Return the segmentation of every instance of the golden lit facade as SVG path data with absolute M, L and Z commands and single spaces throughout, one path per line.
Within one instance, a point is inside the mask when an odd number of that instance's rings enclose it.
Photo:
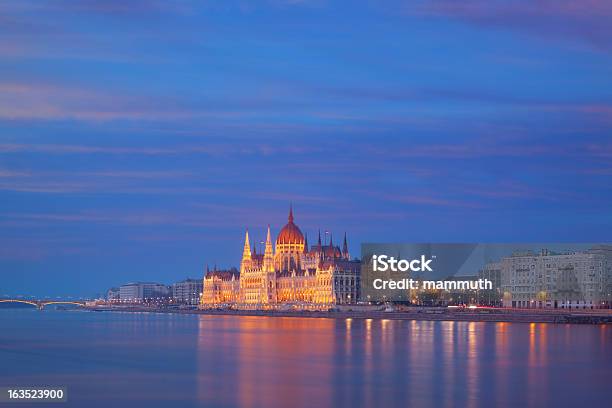
M 207 270 L 204 278 L 203 287 L 203 291 L 200 300 L 201 305 L 204 299 L 209 304 L 217 305 L 234 303 L 238 300 L 239 280 L 239 272 L 235 269 L 227 271 L 217 271 L 216 268 L 212 271 Z
M 268 227 L 264 253 L 259 254 L 252 248 L 248 232 L 246 232 L 242 258 L 239 271 L 208 271 L 204 277 L 201 307 L 206 308 L 222 306 L 249 309 L 267 309 L 288 306 L 307 309 L 329 308 L 336 304 L 351 304 L 358 300 L 360 289 L 360 261 L 351 260 L 345 235 L 342 249 L 334 245 L 331 235 L 329 243 L 322 245 L 320 233 L 317 244 L 309 248 L 307 240 L 294 222 L 293 212 L 290 208 L 287 224 L 280 231 L 273 247 L 269 225 Z

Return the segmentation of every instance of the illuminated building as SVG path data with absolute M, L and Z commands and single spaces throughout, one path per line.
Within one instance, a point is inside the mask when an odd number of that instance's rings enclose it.
M 509 257 L 502 258 L 498 265 L 501 272 L 501 288 L 503 295 L 503 305 L 507 307 L 536 308 L 566 308 L 577 309 L 610 307 L 612 298 L 611 294 L 612 272 L 612 247 L 603 245 L 589 250 L 564 253 L 554 253 L 544 249 L 540 254 L 528 253 L 516 253 Z
M 119 301 L 120 297 L 120 293 L 119 288 L 113 287 L 115 288 L 110 288 L 107 292 L 106 298 L 108 302 L 115 302 Z
M 201 279 L 188 279 L 172 284 L 172 294 L 174 304 L 194 305 L 198 305 L 201 292 L 202 294 L 203 285 Z
M 166 299 L 171 296 L 171 291 L 169 287 L 155 282 L 135 282 L 120 286 L 119 291 L 120 301 L 125 302 L 145 302 L 157 300 Z
M 246 233 L 242 258 L 239 271 L 207 271 L 204 277 L 201 307 L 232 306 L 237 308 L 260 309 L 276 308 L 291 305 L 295 307 L 316 309 L 330 307 L 336 304 L 348 304 L 357 302 L 360 290 L 360 261 L 351 260 L 345 233 L 343 247 L 334 246 L 331 234 L 328 244 L 322 245 L 320 232 L 317 243 L 310 247 L 300 229 L 295 223 L 292 209 L 290 209 L 287 224 L 280 230 L 273 248 L 270 230 L 268 226 L 264 252 L 258 254 L 251 245 L 248 230 Z
M 230 270 L 218 270 L 215 268 L 211 271 L 207 269 L 203 281 L 203 287 L 202 296 L 200 300 L 201 305 L 227 305 L 237 303 L 239 299 L 239 294 L 240 284 L 239 277 L 240 275 L 238 270 L 234 268 Z

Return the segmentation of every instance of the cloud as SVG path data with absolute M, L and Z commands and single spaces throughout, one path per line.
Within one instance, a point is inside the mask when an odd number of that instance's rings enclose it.
M 586 143 L 585 149 L 593 156 L 607 159 L 612 158 L 612 143 Z
M 602 176 L 612 176 L 612 167 L 604 168 L 606 167 L 602 168 L 590 168 L 577 170 L 578 173 L 584 174 Z
M 314 101 L 317 96 L 309 89 L 271 80 L 255 84 L 248 84 L 242 89 L 235 91 L 228 89 L 215 92 L 200 89 L 197 93 L 173 92 L 156 92 L 148 88 L 144 90 L 137 85 L 117 87 L 100 86 L 99 82 L 92 82 L 88 85 L 66 80 L 57 80 L 42 76 L 12 74 L 15 78 L 0 79 L 0 119 L 20 121 L 69 121 L 92 122 L 130 121 L 140 123 L 152 123 L 169 122 L 183 124 L 204 123 L 209 127 L 221 124 L 224 131 L 230 128 L 251 130 L 255 129 L 289 131 L 300 131 L 306 128 L 320 126 L 322 121 L 309 123 L 321 110 Z M 334 124 L 323 123 L 328 129 Z M 277 87 L 285 90 L 276 91 Z
M 186 3 L 184 1 L 169 2 L 154 0 L 133 0 L 129 1 L 115 0 L 82 0 L 78 2 L 66 1 L 59 1 L 57 6 L 63 11 L 70 11 L 100 14 L 115 16 L 128 16 L 141 18 L 143 15 L 152 14 L 160 14 L 177 10 L 179 9 L 172 6 Z
M 563 146 L 554 148 L 546 145 L 521 145 L 485 144 L 479 143 L 446 144 L 430 145 L 418 145 L 400 149 L 395 152 L 398 156 L 407 157 L 455 158 L 457 159 L 483 157 L 525 157 L 542 155 L 561 154 L 567 154 L 571 152 L 567 146 Z
M 262 143 L 256 143 L 237 145 L 237 143 L 217 143 L 165 146 L 142 146 L 132 147 L 110 146 L 77 145 L 71 144 L 34 144 L 12 143 L 0 143 L 0 154 L 34 153 L 53 154 L 99 154 L 122 155 L 143 155 L 147 156 L 170 155 L 190 155 L 231 156 L 254 155 L 259 156 L 312 154 L 321 152 L 322 147 L 290 144 L 277 145 Z
M 484 207 L 482 203 L 439 197 L 432 195 L 427 195 L 416 192 L 413 194 L 400 194 L 388 195 L 384 197 L 386 200 L 415 205 L 424 206 L 446 207 L 459 208 L 465 208 L 476 209 Z
M 68 0 L 59 0 L 51 2 L 42 2 L 34 0 L 11 0 L 3 2 L 0 12 L 6 15 L 41 13 L 53 13 L 66 15 L 75 14 L 96 14 L 114 17 L 136 17 L 141 18 L 154 15 L 162 16 L 167 13 L 182 13 L 188 11 L 189 2 L 183 1 L 168 2 L 159 0 L 133 0 L 129 1 L 115 0 L 83 0 L 76 2 Z
M 181 150 L 176 148 L 134 147 L 124 147 L 79 145 L 61 144 L 31 144 L 5 143 L 0 145 L 0 153 L 34 153 L 57 154 L 120 154 L 163 155 L 176 154 Z
M 220 227 L 228 225 L 227 221 L 214 216 L 199 214 L 189 215 L 185 214 L 166 212 L 148 212 L 142 211 L 131 213 L 127 212 L 95 211 L 84 211 L 76 213 L 7 213 L 0 215 L 0 218 L 4 218 L 14 222 L 17 221 L 23 221 L 27 222 L 35 221 L 37 225 L 44 222 L 49 223 L 87 223 L 111 225 L 150 226 L 171 225 L 202 227 Z
M 0 169 L 0 178 L 18 178 L 27 177 L 31 176 L 31 173 L 22 171 L 14 171 L 10 170 Z
M 189 208 L 170 210 L 146 210 L 132 211 L 124 209 L 120 210 L 107 209 L 101 210 L 89 210 L 69 213 L 29 212 L 10 212 L 0 213 L 0 223 L 10 223 L 14 226 L 20 226 L 39 227 L 44 224 L 63 224 L 67 223 L 92 224 L 99 224 L 121 226 L 177 226 L 201 228 L 220 228 L 225 229 L 234 227 L 259 226 L 263 237 L 265 225 L 276 220 L 280 223 L 286 222 L 286 210 L 278 211 L 278 209 L 264 206 L 248 207 L 230 204 L 222 205 L 211 203 L 197 203 Z M 299 220 L 309 219 L 309 215 L 305 213 L 299 213 Z M 299 202 L 306 202 L 302 196 Z M 283 199 L 284 204 L 291 201 Z
M 502 138 L 497 139 L 486 137 L 463 137 L 457 143 L 443 142 L 424 143 L 419 139 L 412 138 L 400 139 L 391 139 L 381 143 L 374 142 L 371 138 L 327 141 L 312 143 L 306 140 L 287 143 L 250 142 L 246 140 L 238 139 L 232 142 L 216 141 L 212 142 L 207 139 L 203 143 L 190 145 L 142 146 L 102 146 L 79 144 L 62 144 L 0 143 L 0 154 L 36 153 L 58 155 L 80 155 L 84 154 L 160 156 L 203 155 L 237 159 L 244 156 L 292 159 L 282 164 L 283 168 L 290 168 L 298 172 L 308 171 L 331 175 L 363 169 L 373 170 L 385 165 L 385 162 L 378 163 L 374 160 L 410 158 L 414 157 L 448 158 L 507 157 L 556 156 L 580 156 L 603 157 L 610 155 L 610 144 L 584 141 L 568 142 L 553 144 L 525 139 Z M 86 172 L 81 174 L 115 177 L 164 177 L 188 175 L 181 170 L 165 171 L 131 171 L 109 170 L 107 174 L 103 172 Z M 327 161 L 323 155 L 331 149 L 348 152 L 332 162 Z M 276 168 L 276 161 L 268 162 L 258 162 L 257 166 L 267 168 Z M 356 157 L 372 159 L 362 164 L 356 161 Z M 5 176 L 9 176 L 10 169 L 4 169 Z M 17 172 L 21 177 L 27 173 Z
M 175 120 L 199 118 L 212 118 L 225 119 L 239 117 L 240 113 L 229 110 L 224 111 L 188 106 L 177 106 L 177 102 L 169 98 L 160 98 L 142 95 L 137 95 L 123 91 L 111 92 L 107 90 L 33 81 L 28 84 L 21 82 L 0 82 L 0 119 L 17 120 L 71 120 L 86 121 L 143 120 L 157 121 L 164 120 Z
M 542 114 L 563 113 L 575 118 L 603 119 L 606 124 L 612 123 L 612 102 L 605 100 L 572 101 L 539 96 L 529 97 L 474 88 L 454 88 L 382 86 L 371 85 L 343 86 L 331 86 L 278 83 L 272 81 L 258 85 L 255 90 L 233 94 L 208 95 L 200 98 L 179 94 L 163 95 L 144 90 L 102 88 L 50 80 L 6 80 L 0 80 L 0 119 L 19 121 L 73 121 L 94 123 L 111 122 L 125 122 L 146 124 L 171 123 L 194 127 L 201 123 L 207 129 L 221 129 L 226 133 L 230 128 L 234 132 L 297 132 L 331 130 L 357 133 L 378 132 L 399 127 L 425 129 L 457 126 L 464 116 L 467 102 L 473 108 L 494 106 L 516 112 L 536 111 Z M 460 113 L 460 118 L 445 115 L 436 105 L 441 102 L 449 104 L 451 111 Z M 333 107 L 322 110 L 317 103 L 322 99 Z M 289 89 L 282 92 L 270 92 L 268 88 L 276 86 Z M 380 103 L 386 104 L 386 109 L 380 110 Z
M 450 208 L 473 209 L 483 208 L 484 204 L 477 202 L 444 196 L 441 192 L 433 192 L 426 188 L 410 188 L 410 193 L 406 192 L 399 188 L 395 188 L 393 193 L 389 193 L 390 188 L 384 190 L 383 186 L 377 186 L 367 190 L 357 188 L 352 191 L 376 201 L 378 205 L 386 203 L 399 203 L 419 207 L 437 207 Z
M 402 2 L 402 8 L 408 14 L 424 16 L 447 17 L 485 28 L 499 28 L 511 30 L 529 35 L 561 42 L 573 41 L 579 43 L 587 44 L 596 50 L 608 53 L 612 51 L 612 2 L 605 0 L 549 0 L 527 1 L 485 0 L 437 0 L 418 2 L 416 6 L 414 2 Z
M 31 171 L 0 169 L 0 191 L 42 194 L 68 194 L 85 193 L 108 194 L 173 196 L 213 196 L 220 200 L 239 197 L 256 202 L 282 202 L 327 203 L 336 201 L 336 199 L 320 192 L 312 192 L 296 186 L 296 179 L 283 179 L 282 184 L 262 186 L 259 172 L 245 174 L 243 169 L 214 169 L 206 168 L 198 170 L 115 170 L 81 171 L 75 170 L 70 172 L 41 170 Z M 269 180 L 279 180 L 283 175 L 276 177 L 272 174 Z M 217 175 L 221 171 L 224 175 L 224 179 L 218 179 Z M 298 190 L 291 192 L 286 186 L 292 186 L 291 190 Z M 333 178 L 334 183 L 339 181 Z
M 522 201 L 529 200 L 557 201 L 580 198 L 580 196 L 573 193 L 573 189 L 553 188 L 549 186 L 532 186 L 525 183 L 510 179 L 501 179 L 496 181 L 494 185 L 489 185 L 485 183 L 466 182 L 461 185 L 454 188 L 459 194 L 499 200 L 518 200 Z

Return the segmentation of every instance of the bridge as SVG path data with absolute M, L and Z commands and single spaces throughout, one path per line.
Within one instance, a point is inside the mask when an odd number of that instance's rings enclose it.
M 40 300 L 18 299 L 0 299 L 0 303 L 18 303 L 31 305 L 36 307 L 40 310 L 43 310 L 45 306 L 50 305 L 55 305 L 59 304 L 72 305 L 83 307 L 85 306 L 85 301 L 61 300 Z

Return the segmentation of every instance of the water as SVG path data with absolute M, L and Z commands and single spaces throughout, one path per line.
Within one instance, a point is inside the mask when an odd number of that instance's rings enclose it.
M 612 396 L 612 327 L 570 325 L 284 318 L 123 313 L 109 313 L 0 309 L 0 386 L 66 386 L 69 402 L 53 406 L 96 407 L 146 406 L 151 407 L 320 407 L 333 406 L 370 407 L 403 406 L 468 407 L 609 406 Z

